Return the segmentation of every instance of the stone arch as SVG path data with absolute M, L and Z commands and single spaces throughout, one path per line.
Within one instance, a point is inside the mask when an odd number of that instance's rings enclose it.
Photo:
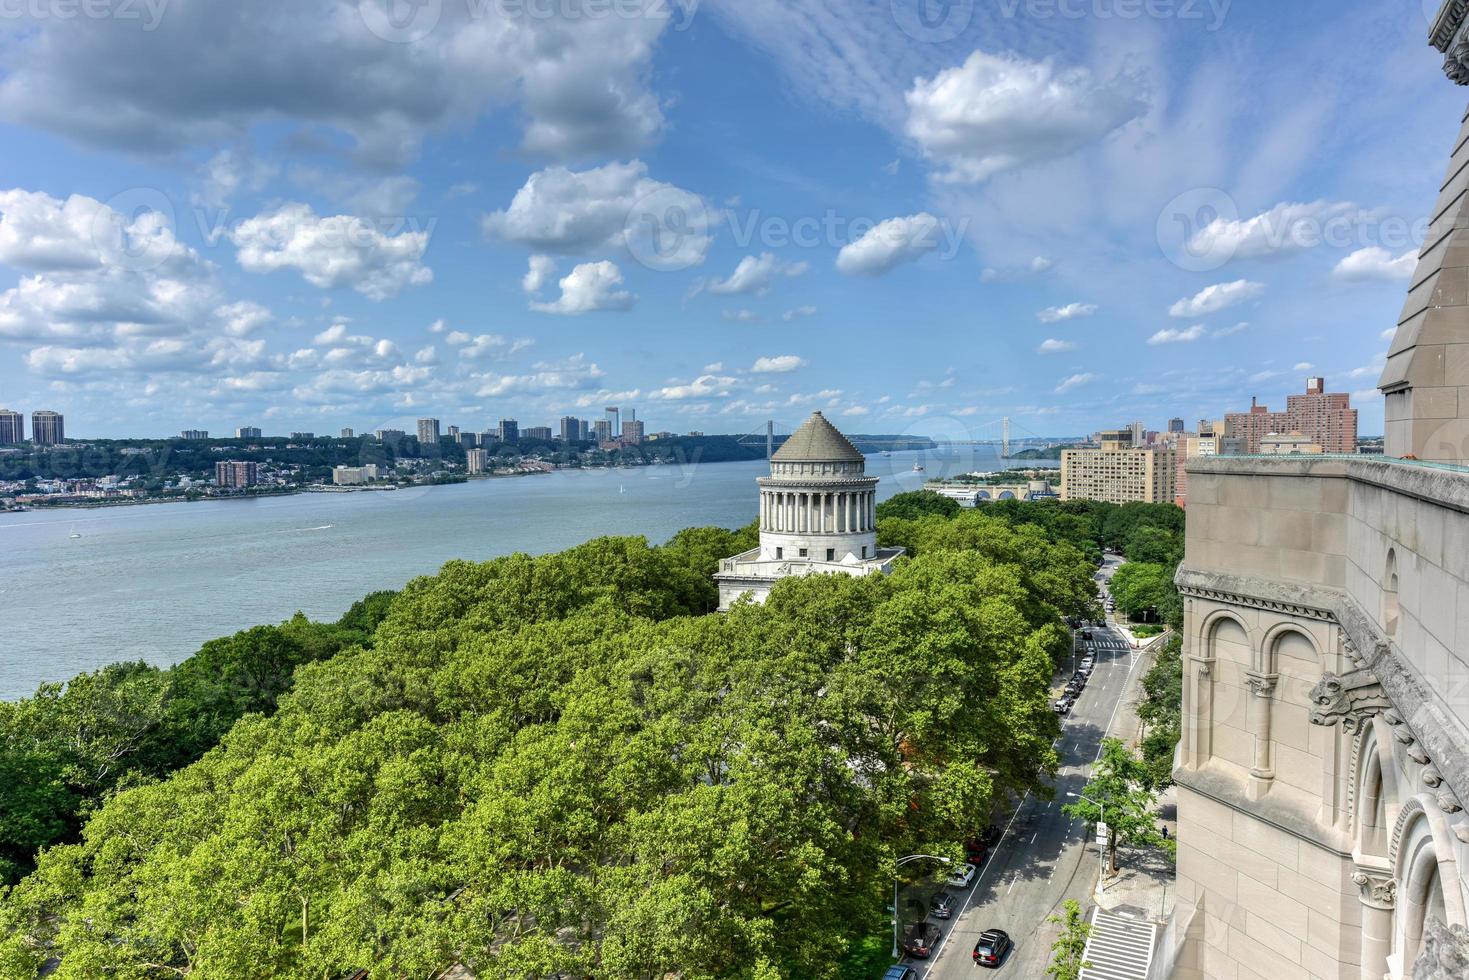
M 1390 547 L 1387 552 L 1381 585 L 1382 591 L 1382 625 L 1385 633 L 1390 637 L 1396 637 L 1400 618 L 1399 589 L 1399 578 L 1396 551 Z
M 991 496 L 988 490 L 979 490 L 977 493 L 977 499 L 980 500 L 987 501 L 991 499 Z
M 1253 655 L 1253 643 L 1251 639 L 1251 629 L 1241 616 L 1229 609 L 1216 609 L 1206 615 L 1201 624 L 1198 636 L 1199 646 L 1203 656 L 1212 658 L 1215 654 L 1214 648 L 1215 636 L 1219 628 L 1226 622 L 1231 622 L 1238 627 L 1244 636 L 1246 645 L 1250 647 Z
M 1435 918 L 1450 925 L 1464 925 L 1466 920 L 1453 844 L 1453 834 L 1435 802 L 1416 796 L 1405 803 L 1396 825 L 1390 853 L 1390 860 L 1396 887 L 1396 905 L 1393 932 L 1393 959 L 1406 967 L 1413 963 L 1421 948 L 1426 920 Z
M 1393 740 L 1380 717 L 1363 726 L 1357 738 L 1353 779 L 1352 835 L 1355 848 L 1361 854 L 1387 860 L 1392 826 L 1390 821 L 1400 805 L 1398 775 L 1392 750 Z
M 1272 626 L 1266 633 L 1262 641 L 1254 651 L 1255 661 L 1254 668 L 1264 674 L 1275 674 L 1279 672 L 1279 661 L 1278 648 L 1281 642 L 1293 634 L 1302 637 L 1310 647 L 1314 661 L 1319 666 L 1321 662 L 1320 648 L 1316 640 L 1306 628 L 1293 621 L 1285 621 Z
M 1016 499 L 1014 492 L 1009 490 L 1004 490 L 1000 492 L 998 499 L 1003 500 L 1012 500 Z

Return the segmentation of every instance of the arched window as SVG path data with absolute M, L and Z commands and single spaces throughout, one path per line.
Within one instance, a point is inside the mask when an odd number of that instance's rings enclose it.
M 1396 636 L 1399 620 L 1399 582 L 1397 570 L 1395 550 L 1389 548 L 1382 583 L 1383 596 L 1382 611 L 1382 626 L 1389 637 Z

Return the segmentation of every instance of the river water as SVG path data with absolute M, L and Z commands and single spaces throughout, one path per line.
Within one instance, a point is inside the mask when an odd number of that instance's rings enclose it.
M 0 700 L 26 696 L 44 681 L 59 681 L 122 659 L 169 665 L 194 653 L 204 641 L 255 625 L 280 622 L 299 610 L 315 620 L 335 620 L 357 599 L 374 590 L 395 589 L 455 558 L 482 560 L 519 551 L 542 553 L 560 550 L 601 535 L 643 535 L 658 544 L 690 525 L 742 526 L 757 516 L 756 478 L 769 472 L 763 461 L 576 471 L 384 492 L 314 493 L 259 499 L 0 514 Z M 878 499 L 920 487 L 925 479 L 1003 466 L 992 446 L 869 457 L 868 473 L 881 477 Z

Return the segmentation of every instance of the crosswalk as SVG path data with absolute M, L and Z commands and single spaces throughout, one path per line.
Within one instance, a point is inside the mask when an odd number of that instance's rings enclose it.
M 1096 907 L 1092 919 L 1092 931 L 1085 948 L 1084 960 L 1090 964 L 1081 971 L 1079 980 L 1145 980 L 1153 958 L 1157 927 L 1140 914 L 1134 915 L 1122 911 L 1108 912 Z

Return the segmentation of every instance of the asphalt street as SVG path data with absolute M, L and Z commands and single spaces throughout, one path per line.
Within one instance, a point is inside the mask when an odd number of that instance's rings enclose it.
M 906 961 L 918 969 L 920 980 L 973 977 L 972 949 L 980 933 L 992 927 L 1007 931 L 1016 947 L 995 973 L 1030 978 L 1043 977 L 1056 929 L 1045 922 L 1066 898 L 1074 898 L 1088 908 L 1100 858 L 1094 842 L 1084 839 L 1085 826 L 1061 813 L 1068 791 L 1080 793 L 1100 749 L 1101 740 L 1112 726 L 1125 693 L 1138 680 L 1127 640 L 1115 630 L 1092 628 L 1097 661 L 1091 679 L 1069 715 L 1062 718 L 1062 733 L 1056 744 L 1060 762 L 1053 801 L 1028 796 L 999 823 L 1005 832 L 968 889 L 956 893 L 959 911 L 951 921 L 940 923 L 945 935 L 934 956 L 926 961 Z M 1098 574 L 1099 583 L 1107 580 L 1120 562 L 1112 555 Z

